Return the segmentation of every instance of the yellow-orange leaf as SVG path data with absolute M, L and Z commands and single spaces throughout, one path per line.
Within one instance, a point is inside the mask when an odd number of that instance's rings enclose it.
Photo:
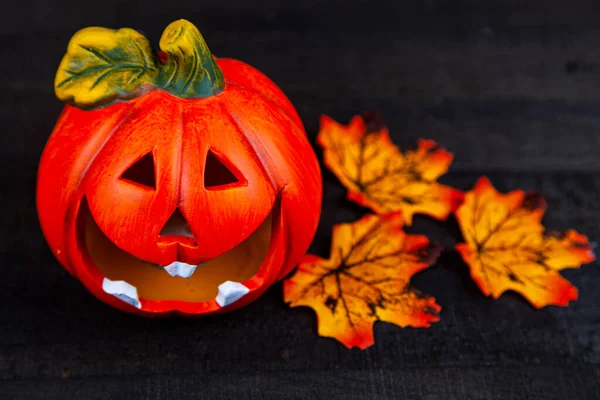
M 587 237 L 571 230 L 565 233 L 547 232 L 541 223 L 546 207 L 545 199 L 538 193 L 526 193 L 521 190 L 517 190 L 501 195 L 486 178 L 481 178 L 476 184 L 472 191 L 466 193 L 465 203 L 455 212 L 465 241 L 455 247 L 470 268 L 471 275 L 484 294 L 497 298 L 505 291 L 512 290 L 522 294 L 536 309 L 549 305 L 566 306 L 569 301 L 576 300 L 578 295 L 577 289 L 561 276 L 557 271 L 568 268 L 577 268 L 582 264 L 592 262 L 595 257 Z
M 442 248 L 431 244 L 424 235 L 407 235 L 402 229 L 402 217 L 400 211 L 384 215 L 368 215 L 353 223 L 334 225 L 330 259 L 324 259 L 311 255 L 307 255 L 294 275 L 284 282 L 284 299 L 292 306 L 310 306 L 317 314 L 319 335 L 336 339 L 349 348 L 356 346 L 363 350 L 374 343 L 373 324 L 377 321 L 391 322 L 399 326 L 428 327 L 432 321 L 438 321 L 440 308 L 432 297 L 420 293 L 408 285 L 411 276 L 434 263 Z
M 417 149 L 401 152 L 390 140 L 387 128 L 376 113 L 366 113 L 361 116 L 354 116 L 347 127 L 326 116 L 321 116 L 321 128 L 316 141 L 324 150 L 324 163 L 337 177 L 348 190 L 347 198 L 380 214 L 402 210 L 405 224 L 411 225 L 413 214 L 419 213 L 425 214 L 443 221 L 463 202 L 463 193 L 455 189 L 436 183 L 437 179 L 446 172 L 454 156 L 430 140 L 419 140 Z

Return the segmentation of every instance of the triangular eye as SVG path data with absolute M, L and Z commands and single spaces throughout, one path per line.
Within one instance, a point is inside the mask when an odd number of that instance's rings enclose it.
M 229 185 L 240 182 L 239 175 L 234 173 L 231 168 L 228 167 L 221 157 L 217 155 L 211 150 L 208 150 L 204 172 L 204 187 L 213 190 L 226 185 Z
M 121 179 L 127 180 L 151 188 L 156 189 L 156 183 L 153 153 L 149 152 L 130 166 L 122 175 Z

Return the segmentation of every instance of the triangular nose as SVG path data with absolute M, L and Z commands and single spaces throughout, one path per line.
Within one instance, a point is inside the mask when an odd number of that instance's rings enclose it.
M 159 235 L 160 237 L 171 236 L 180 236 L 192 238 L 194 237 L 190 227 L 188 223 L 178 207 L 177 207 L 165 224 L 161 231 Z

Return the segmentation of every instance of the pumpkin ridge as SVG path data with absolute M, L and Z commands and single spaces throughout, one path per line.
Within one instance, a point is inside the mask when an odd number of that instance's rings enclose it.
M 294 132 L 295 136 L 302 140 L 306 140 L 306 135 L 303 127 L 298 126 L 295 120 L 278 105 L 274 102 L 263 96 L 255 89 L 249 88 L 243 85 L 234 85 L 238 88 L 242 90 L 246 90 L 251 93 L 248 95 L 254 95 L 254 93 L 258 93 L 263 100 L 273 107 L 266 107 L 265 109 L 274 119 L 278 119 L 279 116 L 283 116 L 284 120 L 291 126 L 289 127 L 294 127 L 300 131 L 299 133 Z M 272 109 L 275 108 L 282 111 L 281 113 L 276 112 Z M 258 136 L 256 140 L 261 140 Z M 291 130 L 294 131 L 294 129 Z
M 144 103 L 147 98 L 145 95 L 140 102 L 130 103 L 128 109 L 124 113 L 121 119 L 117 121 L 113 127 L 112 127 L 104 140 L 98 147 L 92 156 L 91 156 L 86 165 L 83 169 L 79 178 L 76 184 L 76 187 L 80 187 L 81 184 L 90 168 L 100 153 L 117 132 L 122 125 L 127 122 L 141 111 L 140 103 Z M 104 123 L 96 132 L 105 127 Z M 107 124 L 112 121 L 108 120 Z
M 137 108 L 134 104 L 124 111 L 122 118 L 115 123 L 106 137 L 91 156 L 81 172 L 74 186 L 76 188 L 71 193 L 66 202 L 68 205 L 65 216 L 70 216 L 75 215 L 75 222 L 77 219 L 77 215 L 83 202 L 86 201 L 85 196 L 80 194 L 79 190 L 92 165 L 102 150 L 122 125 L 124 123 L 130 120 L 136 113 Z M 80 280 L 79 274 L 76 268 L 69 262 L 67 269 L 73 276 Z M 69 230 L 65 229 L 63 233 L 63 238 L 62 242 L 65 249 L 69 246 L 68 243 Z M 95 132 L 99 131 L 111 122 L 111 120 L 106 120 Z M 69 221 L 65 218 L 66 225 Z
M 185 110 L 183 104 L 178 104 L 179 116 L 178 133 L 180 140 L 180 149 L 177 153 L 177 190 L 178 202 L 181 203 L 183 198 L 182 193 L 182 173 L 183 153 L 185 129 L 184 130 L 185 125 L 184 121 L 185 115 Z
M 231 81 L 225 80 L 226 84 L 232 86 L 244 89 L 249 91 L 259 96 L 266 102 L 275 107 L 279 110 L 296 126 L 301 129 L 304 127 L 298 125 L 298 122 L 293 118 L 289 114 L 285 109 L 265 95 L 258 90 L 254 88 Z
M 272 160 L 263 152 L 258 152 L 251 140 L 246 135 L 242 127 L 238 122 L 236 117 L 227 106 L 224 102 L 219 102 L 220 106 L 225 114 L 230 120 L 235 127 L 238 135 L 257 159 L 261 161 L 259 165 L 264 175 L 269 181 L 274 192 L 277 192 L 279 187 L 277 180 L 275 177 L 276 175 L 271 172 L 274 170 L 264 164 L 272 164 Z M 259 139 L 260 144 L 262 144 Z

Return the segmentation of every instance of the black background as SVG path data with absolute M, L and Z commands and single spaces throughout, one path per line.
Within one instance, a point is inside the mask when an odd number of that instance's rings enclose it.
M 317 337 L 315 315 L 307 308 L 290 309 L 283 303 L 281 283 L 245 309 L 219 317 L 199 320 L 149 320 L 112 310 L 91 296 L 58 265 L 44 241 L 37 220 L 34 197 L 37 162 L 62 106 L 53 95 L 53 77 L 71 34 L 87 25 L 142 29 L 155 45 L 166 24 L 183 17 L 197 24 L 215 55 L 238 58 L 262 70 L 282 88 L 298 110 L 313 144 L 320 113 L 344 122 L 367 108 L 379 110 L 390 127 L 392 138 L 400 146 L 412 145 L 418 138 L 433 138 L 455 154 L 455 163 L 441 181 L 467 191 L 480 175 L 487 175 L 502 192 L 518 188 L 541 190 L 550 204 L 544 222 L 552 229 L 575 228 L 596 241 L 600 236 L 600 5 L 595 1 L 522 0 L 318 1 L 142 1 L 22 0 L 3 5 L 0 27 L 3 49 L 0 67 L 2 113 L 0 172 L 4 181 L 0 204 L 2 264 L 0 268 L 0 398 L 15 399 L 236 399 L 240 398 L 417 399 L 600 399 L 600 270 L 597 262 L 563 273 L 580 290 L 580 299 L 566 308 L 550 307 L 536 311 L 518 295 L 506 294 L 495 302 L 481 295 L 456 252 L 446 251 L 436 265 L 413 278 L 414 286 L 435 296 L 442 307 L 441 320 L 429 329 L 403 329 L 384 323 L 375 325 L 376 344 L 366 351 L 348 350 L 334 340 Z M 327 257 L 332 224 L 356 220 L 366 211 L 345 201 L 345 190 L 325 169 L 323 215 L 311 252 Z M 423 233 L 450 249 L 461 238 L 455 220 L 443 223 L 419 216 L 409 231 Z

